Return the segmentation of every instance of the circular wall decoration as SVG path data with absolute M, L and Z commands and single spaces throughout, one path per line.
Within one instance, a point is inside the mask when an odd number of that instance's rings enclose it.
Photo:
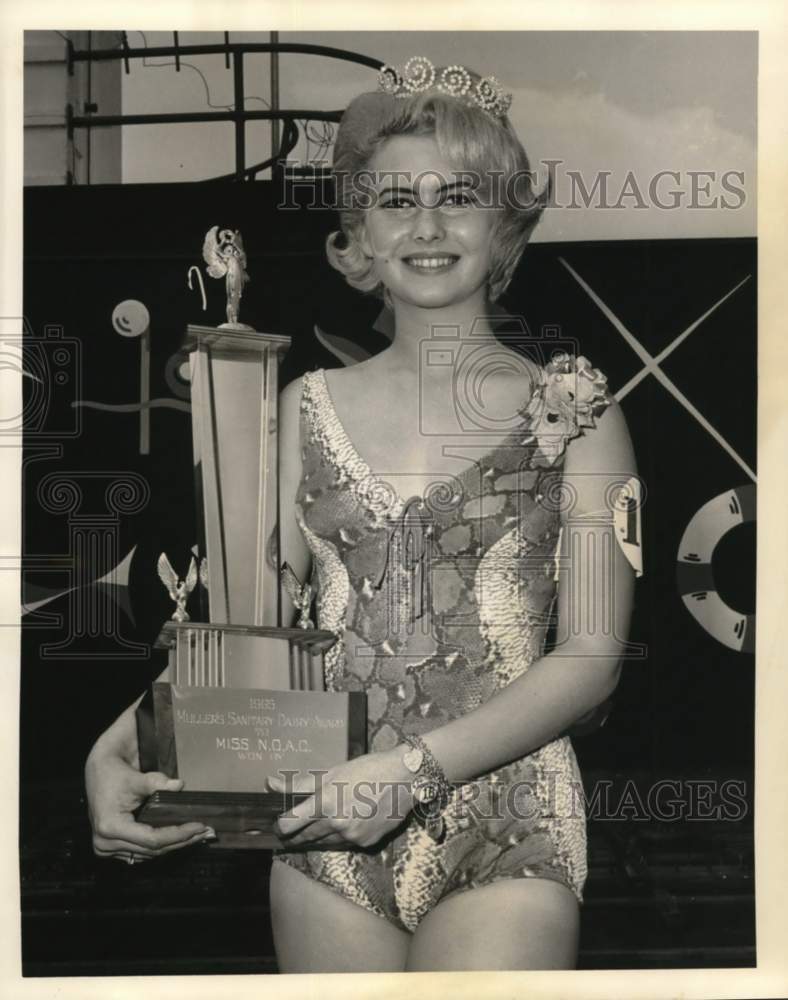
M 753 653 L 755 640 L 755 615 L 743 613 L 729 606 L 719 595 L 715 581 L 712 565 L 714 550 L 721 539 L 736 526 L 756 521 L 756 488 L 750 484 L 721 494 L 704 504 L 690 520 L 680 542 L 677 557 L 677 585 L 684 604 L 696 620 L 707 632 L 721 643 L 740 652 Z
M 175 396 L 181 399 L 189 400 L 191 396 L 191 378 L 189 356 L 184 349 L 180 348 L 170 356 L 165 366 L 165 379 L 168 386 Z
M 113 327 L 119 335 L 129 338 L 135 338 L 147 332 L 150 327 L 150 314 L 145 305 L 137 300 L 130 299 L 123 301 L 114 307 L 112 318 Z

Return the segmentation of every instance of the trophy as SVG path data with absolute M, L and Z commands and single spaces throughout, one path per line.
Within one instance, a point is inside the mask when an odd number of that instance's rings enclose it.
M 197 554 L 182 581 L 163 552 L 157 570 L 176 607 L 171 619 L 165 623 L 155 646 L 168 650 L 169 682 L 153 684 L 136 711 L 141 770 L 158 770 L 185 781 L 182 792 L 157 792 L 142 805 L 137 818 L 154 826 L 197 820 L 210 824 L 217 833 L 216 847 L 272 848 L 280 845 L 272 829 L 275 818 L 305 796 L 266 791 L 266 778 L 279 772 L 305 775 L 323 770 L 366 751 L 366 706 L 363 692 L 325 692 L 322 657 L 335 640 L 334 634 L 311 626 L 312 584 L 301 582 L 289 565 L 278 566 L 277 406 L 279 361 L 290 345 L 289 337 L 263 333 L 237 321 L 246 261 L 239 233 L 214 227 L 206 236 L 204 254 L 211 276 L 227 278 L 227 322 L 218 327 L 188 325 L 185 340 L 190 359 L 195 480 L 200 529 Z M 280 584 L 292 599 L 300 618 L 294 628 L 280 627 Z M 192 621 L 186 611 L 186 600 L 200 581 L 201 621 Z

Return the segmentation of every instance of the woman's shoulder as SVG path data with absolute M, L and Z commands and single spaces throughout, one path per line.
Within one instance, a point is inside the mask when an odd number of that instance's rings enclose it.
M 283 427 L 287 425 L 297 424 L 300 419 L 300 415 L 304 409 L 309 392 L 310 374 L 307 373 L 290 381 L 281 391 L 279 397 L 279 413 L 280 423 Z
M 289 382 L 280 392 L 280 405 L 292 405 L 294 400 L 300 400 L 303 391 L 305 376 L 299 376 Z
M 325 384 L 325 370 L 321 368 L 308 371 L 290 381 L 280 393 L 280 406 L 296 407 L 301 405 L 318 391 L 320 386 Z

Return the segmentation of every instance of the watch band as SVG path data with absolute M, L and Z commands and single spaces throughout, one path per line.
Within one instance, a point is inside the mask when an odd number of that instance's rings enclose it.
M 410 746 L 403 756 L 403 761 L 408 770 L 413 774 L 412 791 L 414 802 L 414 814 L 432 839 L 439 842 L 443 837 L 445 830 L 445 822 L 441 813 L 448 802 L 451 791 L 451 786 L 439 762 L 423 739 L 415 735 L 406 735 L 402 738 Z

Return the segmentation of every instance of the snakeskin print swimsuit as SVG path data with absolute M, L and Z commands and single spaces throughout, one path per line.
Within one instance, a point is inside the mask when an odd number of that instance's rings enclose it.
M 457 476 L 443 476 L 423 498 L 403 499 L 361 459 L 337 417 L 322 369 L 304 377 L 301 404 L 302 477 L 296 499 L 296 515 L 314 559 L 318 589 L 318 625 L 338 635 L 325 660 L 327 690 L 365 690 L 368 704 L 368 751 L 385 751 L 400 743 L 403 734 L 424 734 L 479 706 L 541 656 L 556 590 L 556 558 L 560 537 L 560 509 L 545 500 L 560 491 L 563 448 L 548 458 L 533 423 L 523 412 L 523 425 L 480 458 L 465 463 Z M 455 789 L 444 811 L 445 837 L 435 843 L 414 817 L 373 849 L 281 851 L 278 858 L 403 929 L 413 931 L 428 911 L 450 894 L 507 878 L 544 877 L 566 884 L 581 902 L 587 870 L 584 802 L 580 774 L 569 736 L 560 737 L 522 758 Z M 595 415 L 612 400 L 603 387 L 593 397 Z M 576 421 L 567 427 L 567 438 L 582 432 Z M 590 368 L 600 387 L 606 379 Z

